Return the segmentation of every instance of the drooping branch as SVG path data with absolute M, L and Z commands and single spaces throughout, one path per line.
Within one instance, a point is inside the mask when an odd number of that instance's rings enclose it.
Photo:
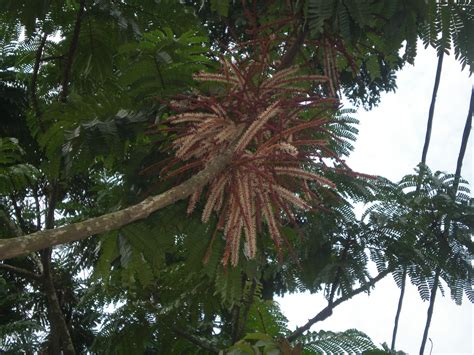
M 294 332 L 287 337 L 287 341 L 291 342 L 295 340 L 303 334 L 303 333 L 311 328 L 311 326 L 318 322 L 322 321 L 332 315 L 333 309 L 342 303 L 350 299 L 360 293 L 367 291 L 386 276 L 392 272 L 394 268 L 390 268 L 381 272 L 375 277 L 360 287 L 350 292 L 346 295 L 329 304 L 314 317 L 310 319 L 307 323 L 302 326 L 297 328 Z
M 148 217 L 152 213 L 187 197 L 197 190 L 207 184 L 215 175 L 226 167 L 233 153 L 234 147 L 234 145 L 217 158 L 203 170 L 181 184 L 159 195 L 150 197 L 139 203 L 119 211 L 113 212 L 108 214 L 58 228 L 49 230 L 44 230 L 21 237 L 0 240 L 0 260 L 7 259 L 26 254 L 53 246 L 84 239 L 90 236 L 117 229 L 123 226 Z
M 74 60 L 74 57 L 78 44 L 80 32 L 82 20 L 85 8 L 85 0 L 81 0 L 80 2 L 75 24 L 68 53 L 65 60 L 65 64 L 63 76 L 62 81 L 62 90 L 60 96 L 60 101 L 65 102 L 67 99 L 69 91 L 69 83 L 72 65 Z

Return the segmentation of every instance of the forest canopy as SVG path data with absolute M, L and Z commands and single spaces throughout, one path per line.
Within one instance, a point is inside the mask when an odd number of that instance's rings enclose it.
M 424 334 L 419 335 L 423 355 L 437 293 L 448 292 L 455 303 L 474 302 L 472 265 L 474 212 L 468 184 L 462 177 L 462 164 L 471 128 L 474 94 L 471 103 L 455 172 L 431 171 L 426 163 L 443 57 L 451 54 L 468 72 L 474 71 L 474 5 L 469 1 L 405 0 L 195 0 L 37 0 L 0 1 L 0 352 L 15 354 L 189 354 L 301 354 L 334 353 L 396 354 L 397 329 L 407 281 L 413 283 L 429 306 Z M 418 168 L 397 182 L 351 169 L 346 162 L 358 137 L 356 110 L 342 107 L 343 98 L 360 110 L 370 110 L 379 104 L 383 93 L 395 91 L 398 71 L 415 61 L 419 45 L 436 48 L 438 67 L 429 115 L 425 143 Z M 337 306 L 370 289 L 390 274 L 401 291 L 391 344 L 380 346 L 358 329 L 311 331 L 311 326 L 328 318 Z M 321 310 L 308 310 L 308 322 L 292 329 L 274 297 L 295 292 L 322 293 L 328 304 Z M 356 202 L 365 205 L 362 217 L 354 211 Z

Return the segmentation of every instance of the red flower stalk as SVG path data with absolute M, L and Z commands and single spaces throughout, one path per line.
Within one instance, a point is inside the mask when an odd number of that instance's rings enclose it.
M 220 84 L 223 93 L 219 96 L 198 95 L 175 102 L 173 107 L 181 113 L 168 118 L 167 123 L 181 127 L 172 145 L 176 158 L 184 164 L 178 167 L 169 166 L 164 169 L 171 176 L 203 168 L 233 144 L 235 148 L 232 160 L 227 169 L 214 178 L 208 185 L 201 220 L 206 223 L 214 212 L 219 216 L 218 228 L 222 230 L 226 243 L 222 263 L 235 266 L 238 262 L 243 237 L 243 251 L 246 258 L 255 258 L 257 251 L 257 238 L 264 224 L 278 251 L 282 242 L 281 222 L 285 217 L 293 222 L 295 210 L 311 210 L 311 192 L 308 186 L 309 180 L 325 188 L 334 188 L 334 183 L 316 173 L 323 163 L 322 157 L 335 156 L 327 154 L 329 134 L 324 126 L 331 120 L 331 110 L 339 105 L 337 99 L 308 94 L 305 85 L 309 82 L 321 85 L 329 83 L 326 76 L 298 75 L 299 69 L 293 68 L 271 73 L 269 67 L 256 63 L 239 66 L 224 60 L 222 73 L 201 73 L 195 76 L 196 80 Z M 202 191 L 196 191 L 189 199 L 188 213 L 192 212 L 202 195 Z

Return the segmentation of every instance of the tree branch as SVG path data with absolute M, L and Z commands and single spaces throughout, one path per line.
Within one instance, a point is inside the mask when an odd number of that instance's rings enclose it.
M 69 80 L 73 61 L 75 52 L 77 48 L 79 38 L 82 19 L 83 14 L 85 9 L 85 0 L 81 0 L 79 5 L 79 9 L 77 15 L 71 42 L 68 53 L 66 57 L 62 85 L 62 90 L 60 96 L 60 101 L 66 102 L 68 94 L 69 88 Z
M 312 325 L 327 318 L 332 315 L 332 312 L 335 307 L 355 296 L 358 294 L 366 291 L 376 283 L 392 272 L 394 268 L 389 268 L 379 273 L 378 275 L 362 286 L 354 290 L 346 295 L 331 303 L 322 310 L 314 317 L 302 326 L 297 328 L 294 332 L 287 337 L 287 341 L 291 342 L 295 340 L 299 337 L 306 331 L 310 329 Z
M 24 233 L 18 225 L 8 217 L 7 213 L 0 207 L 0 223 L 2 219 L 4 224 L 8 229 L 9 229 L 11 234 L 12 234 L 16 237 L 20 237 L 24 235 Z M 37 274 L 33 272 L 33 274 L 38 275 L 42 275 L 43 273 L 43 269 L 42 264 L 38 257 L 35 253 L 32 253 L 28 256 L 32 259 L 34 264 L 35 264 L 39 271 L 39 273 Z
M 40 67 L 41 59 L 46 41 L 49 34 L 45 32 L 42 37 L 38 48 L 35 55 L 35 61 L 32 75 L 30 91 L 30 98 L 33 111 L 36 118 L 41 131 L 45 130 L 44 124 L 42 120 L 37 97 L 37 79 Z
M 25 269 L 11 265 L 3 263 L 0 263 L 0 269 L 1 269 L 12 272 L 25 277 L 32 280 L 37 281 L 41 279 L 41 275 L 39 275 Z
M 152 196 L 137 204 L 121 210 L 73 224 L 54 229 L 40 231 L 21 237 L 0 240 L 0 260 L 7 259 L 23 255 L 49 247 L 75 241 L 84 239 L 90 236 L 117 229 L 123 226 L 139 220 L 145 219 L 152 213 L 187 197 L 196 190 L 205 186 L 212 178 L 226 167 L 229 162 L 234 150 L 234 144 L 229 149 L 204 169 L 192 177 L 181 184 L 157 196 Z
M 293 44 L 283 56 L 281 60 L 279 67 L 278 65 L 278 70 L 282 70 L 287 68 L 291 66 L 300 49 L 304 42 L 305 38 L 309 31 L 307 26 L 304 26 L 296 38 L 294 43 Z
M 200 347 L 205 350 L 215 353 L 219 353 L 220 349 L 217 348 L 200 338 L 191 334 L 185 332 L 179 328 L 177 327 L 172 327 L 173 332 L 174 332 L 181 337 Z

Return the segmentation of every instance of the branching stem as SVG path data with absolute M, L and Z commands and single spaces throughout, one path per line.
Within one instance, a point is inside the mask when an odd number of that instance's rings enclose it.
M 294 332 L 287 337 L 287 341 L 291 342 L 295 340 L 299 337 L 303 335 L 303 333 L 311 328 L 311 326 L 318 322 L 322 321 L 332 315 L 333 309 L 342 303 L 350 299 L 360 293 L 364 292 L 368 290 L 375 285 L 375 284 L 393 271 L 392 267 L 381 272 L 376 276 L 362 286 L 350 292 L 346 295 L 329 304 L 314 317 L 310 319 L 307 323 L 302 326 L 297 328 Z

